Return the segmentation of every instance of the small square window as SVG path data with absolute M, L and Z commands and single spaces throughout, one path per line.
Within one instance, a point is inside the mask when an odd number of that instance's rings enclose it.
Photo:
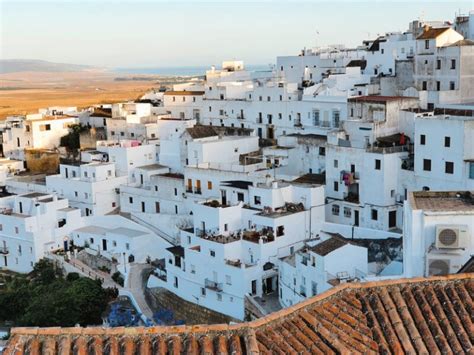
M 453 174 L 454 172 L 454 163 L 452 162 L 445 162 L 445 173 L 448 174 Z
M 213 250 L 208 251 L 210 252 L 210 256 L 212 257 L 215 257 L 215 251 Z
M 375 159 L 375 170 L 381 170 L 381 160 L 379 159 Z
M 260 205 L 261 203 L 261 197 L 259 196 L 254 196 L 254 204 L 256 205 Z
M 423 170 L 426 171 L 431 171 L 431 160 L 429 159 L 423 159 Z
M 450 137 L 446 136 L 445 135 L 444 142 L 444 146 L 446 147 L 450 147 Z
M 378 220 L 378 211 L 376 209 L 372 209 L 371 212 L 371 219 L 374 220 Z

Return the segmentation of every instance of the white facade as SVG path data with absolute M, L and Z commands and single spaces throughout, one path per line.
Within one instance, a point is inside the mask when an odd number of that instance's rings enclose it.
M 468 192 L 433 192 L 418 192 L 410 193 L 405 205 L 404 243 L 403 247 L 404 257 L 404 275 L 408 277 L 427 276 L 456 273 L 469 259 L 474 251 L 474 240 L 473 236 L 474 226 L 474 209 L 472 193 Z
M 327 290 L 336 285 L 346 282 L 359 281 L 362 276 L 367 274 L 368 258 L 367 248 L 352 244 L 347 240 L 339 236 L 335 237 L 329 237 L 325 236 L 323 240 L 312 242 L 294 254 L 282 259 L 279 264 L 280 269 L 279 278 L 279 300 L 283 307 L 287 307 L 295 304 L 309 297 L 314 296 Z
M 80 226 L 82 222 L 79 209 L 69 208 L 67 199 L 59 199 L 54 195 L 38 193 L 30 193 L 25 195 L 11 196 L 0 199 L 0 266 L 13 271 L 24 273 L 30 272 L 37 261 L 44 257 L 46 252 L 63 248 L 63 240 L 69 231 Z

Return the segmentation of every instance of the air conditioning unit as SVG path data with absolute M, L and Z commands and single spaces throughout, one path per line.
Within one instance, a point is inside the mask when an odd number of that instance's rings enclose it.
M 467 247 L 468 239 L 468 227 L 464 225 L 437 225 L 436 228 L 436 235 L 435 244 L 436 248 L 441 249 L 461 249 Z
M 451 261 L 450 259 L 442 258 L 436 257 L 438 258 L 428 258 L 427 261 L 426 272 L 427 276 L 446 275 L 451 273 Z

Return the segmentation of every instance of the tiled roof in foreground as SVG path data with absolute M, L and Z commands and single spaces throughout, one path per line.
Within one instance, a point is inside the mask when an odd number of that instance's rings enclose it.
M 279 354 L 302 353 L 426 353 L 462 353 L 473 352 L 474 336 L 473 316 L 474 274 L 458 274 L 427 279 L 406 279 L 375 282 L 342 284 L 323 294 L 314 297 L 296 305 L 252 322 L 232 325 L 186 326 L 140 328 L 18 328 L 14 329 L 4 354 L 42 353 L 49 354 L 194 354 L 242 354 L 271 353 Z

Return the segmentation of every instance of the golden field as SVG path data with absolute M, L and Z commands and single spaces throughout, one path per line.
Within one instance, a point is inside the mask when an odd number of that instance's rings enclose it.
M 0 74 L 0 120 L 8 115 L 34 113 L 40 108 L 51 106 L 70 106 L 85 107 L 95 104 L 116 102 L 136 99 L 153 87 L 159 87 L 157 81 L 144 80 L 114 81 L 115 77 L 125 77 L 126 75 L 117 74 L 100 71 L 83 71 L 79 72 L 23 72 Z

